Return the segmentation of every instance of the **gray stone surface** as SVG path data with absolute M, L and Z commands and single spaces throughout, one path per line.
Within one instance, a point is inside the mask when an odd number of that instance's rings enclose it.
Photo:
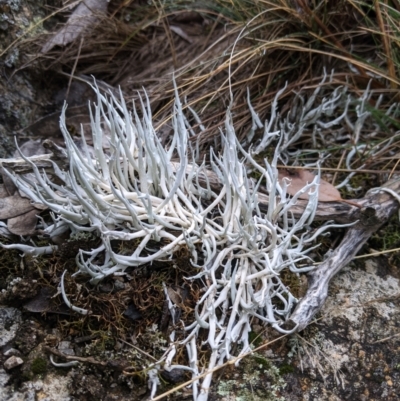
M 71 375 L 48 374 L 43 380 L 39 379 L 34 381 L 29 381 L 25 383 L 17 391 L 11 386 L 6 386 L 9 376 L 3 369 L 0 369 L 0 401 L 7 401 L 72 401 L 72 397 L 69 396 L 69 391 L 71 384 Z
M 14 338 L 19 327 L 22 321 L 21 317 L 21 313 L 18 309 L 10 307 L 0 307 L 0 347 L 4 346 Z

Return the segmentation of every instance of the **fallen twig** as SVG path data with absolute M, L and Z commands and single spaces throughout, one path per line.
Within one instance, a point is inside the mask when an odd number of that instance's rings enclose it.
M 369 190 L 364 200 L 357 201 L 363 204 L 359 222 L 356 226 L 348 228 L 346 233 L 341 243 L 323 263 L 315 270 L 308 274 L 308 289 L 306 294 L 300 301 L 286 324 L 296 326 L 297 324 L 297 332 L 303 330 L 311 321 L 323 306 L 328 294 L 328 288 L 330 280 L 344 267 L 352 260 L 360 249 L 370 237 L 375 232 L 399 209 L 399 203 L 397 199 L 387 192 L 381 191 L 378 189 Z M 384 187 L 396 192 L 400 193 L 400 180 L 396 179 L 385 184 Z
M 47 352 L 57 356 L 63 358 L 68 361 L 75 361 L 93 364 L 94 365 L 103 366 L 107 366 L 108 363 L 106 362 L 99 361 L 92 357 L 83 357 L 77 356 L 67 355 L 58 350 L 45 346 L 44 349 Z

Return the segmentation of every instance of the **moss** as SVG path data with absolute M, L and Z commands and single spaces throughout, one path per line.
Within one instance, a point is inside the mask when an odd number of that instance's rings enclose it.
M 302 295 L 303 289 L 302 287 L 303 285 L 302 281 L 299 275 L 290 271 L 291 270 L 284 270 L 280 273 L 281 277 L 282 283 L 289 289 L 293 296 L 297 297 L 298 298 Z
M 373 234 L 369 241 L 369 246 L 373 249 L 379 251 L 389 251 L 396 248 L 400 247 L 400 228 L 398 215 L 396 214 L 391 218 L 387 224 L 383 226 L 380 230 Z M 387 260 L 389 264 L 392 268 L 397 269 L 397 267 L 400 263 L 400 252 L 389 252 L 387 255 Z
M 380 230 L 372 236 L 371 241 L 371 245 L 373 244 L 375 248 L 385 250 L 389 250 L 396 247 L 400 246 L 400 226 L 398 222 L 398 216 L 396 215 L 389 220 L 388 224 L 384 226 L 384 228 Z
M 354 175 L 349 182 L 350 187 L 345 186 L 340 189 L 340 192 L 343 199 L 352 199 L 355 197 L 361 197 L 365 196 L 366 191 L 373 186 L 379 186 L 376 175 L 372 174 L 364 173 L 364 174 L 360 173 Z M 344 175 L 341 179 L 347 178 Z M 338 184 L 340 181 L 338 179 Z
M 91 343 L 86 345 L 84 353 L 85 356 L 92 356 L 97 357 L 102 360 L 107 360 L 107 351 L 111 351 L 115 349 L 116 341 L 110 332 L 104 331 L 98 330 L 100 331 L 92 331 L 91 335 L 95 338 Z
M 32 373 L 33 372 L 26 371 L 22 371 L 20 377 L 21 382 L 24 382 L 33 380 L 34 376 Z
M 292 365 L 283 363 L 279 368 L 279 374 L 281 375 L 290 374 L 288 373 L 293 373 L 295 369 L 294 368 Z
M 44 358 L 40 357 L 38 357 L 34 359 L 31 364 L 31 372 L 36 375 L 42 375 L 46 373 L 47 371 L 47 362 Z
M 255 363 L 260 367 L 258 368 L 267 370 L 271 368 L 271 366 L 272 366 L 270 361 L 262 356 L 256 353 L 255 353 L 253 357 Z
M 249 334 L 249 343 L 253 345 L 251 346 L 258 347 L 262 344 L 263 340 L 261 336 L 258 332 L 254 331 L 251 331 Z

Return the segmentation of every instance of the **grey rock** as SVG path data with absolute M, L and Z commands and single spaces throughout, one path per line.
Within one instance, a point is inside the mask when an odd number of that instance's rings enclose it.
M 3 355 L 8 357 L 15 356 L 19 356 L 21 355 L 20 351 L 14 348 L 9 348 L 3 352 Z
M 71 343 L 70 341 L 61 341 L 58 346 L 58 348 L 63 354 L 67 355 L 71 355 L 71 356 L 75 355 L 74 349 L 72 348 Z
M 6 370 L 10 370 L 23 364 L 24 362 L 20 357 L 14 356 L 9 357 L 4 363 L 4 367 Z
M 21 323 L 21 313 L 18 309 L 10 307 L 0 307 L 0 347 L 4 346 L 14 338 L 19 327 Z

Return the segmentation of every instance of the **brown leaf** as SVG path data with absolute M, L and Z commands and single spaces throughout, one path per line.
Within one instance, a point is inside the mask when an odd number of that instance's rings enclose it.
M 291 169 L 279 169 L 279 174 L 278 176 L 281 186 L 284 178 L 288 178 L 290 181 L 287 188 L 287 193 L 292 196 L 293 196 L 299 191 L 314 180 L 315 175 L 309 171 L 301 169 Z M 323 202 L 343 201 L 339 192 L 333 185 L 322 179 L 320 179 L 320 184 L 318 190 L 318 200 Z M 301 195 L 300 194 L 299 199 L 308 199 L 309 197 L 308 193 L 305 193 Z
M 13 234 L 18 235 L 31 235 L 35 233 L 36 226 L 37 222 L 37 215 L 40 214 L 38 210 L 34 209 L 26 213 L 10 219 L 8 219 L 7 223 L 7 227 L 9 231 Z
M 17 192 L 15 195 L 7 197 L 0 199 L 0 220 L 9 219 L 21 215 L 33 210 L 35 210 L 37 214 L 38 212 L 32 204 L 30 200 L 26 198 L 22 198 Z
M 11 196 L 16 192 L 17 192 L 18 188 L 14 185 L 14 183 L 10 177 L 4 172 L 4 168 L 2 167 L 0 167 L 0 174 L 1 174 L 4 185 L 4 189 L 7 194 L 6 196 Z M 1 196 L 4 197 L 6 197 L 5 196 Z
M 10 196 L 10 195 L 7 190 L 7 189 L 4 184 L 0 184 L 0 198 L 5 198 Z
M 333 185 L 326 181 L 322 179 L 320 179 L 319 191 L 319 195 L 318 200 L 322 202 L 342 201 L 342 199 L 340 193 Z

